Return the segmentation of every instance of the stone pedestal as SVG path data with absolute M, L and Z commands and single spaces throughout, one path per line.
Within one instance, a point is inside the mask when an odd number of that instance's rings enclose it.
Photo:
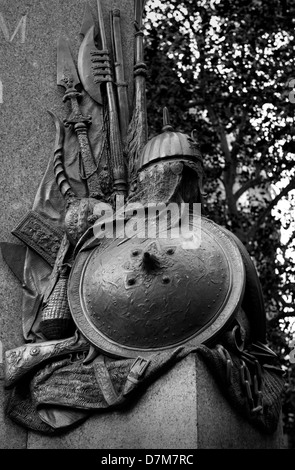
M 3 418 L 3 411 L 0 415 L 1 422 L 0 433 L 0 448 L 57 449 L 217 449 L 280 449 L 284 447 L 281 422 L 273 435 L 265 435 L 255 429 L 235 411 L 221 393 L 209 371 L 202 362 L 191 355 L 179 363 L 154 383 L 147 390 L 129 409 L 95 414 L 77 428 L 57 437 L 49 437 L 33 432 L 28 432 L 27 440 L 25 430 Z M 4 391 L 1 386 L 1 399 Z
M 46 437 L 30 432 L 28 438 L 28 449 L 34 449 L 185 449 L 270 449 L 282 447 L 281 432 L 281 425 L 273 436 L 267 436 L 257 431 L 237 413 L 232 408 L 221 394 L 214 380 L 204 364 L 192 355 L 179 363 L 147 389 L 146 393 L 128 410 L 104 413 L 94 416 L 78 428 L 61 437 Z

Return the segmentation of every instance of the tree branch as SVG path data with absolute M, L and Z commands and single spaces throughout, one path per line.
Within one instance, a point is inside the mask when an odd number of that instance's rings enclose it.
M 224 129 L 222 125 L 216 115 L 211 104 L 207 103 L 205 105 L 207 109 L 213 125 L 217 130 L 218 134 L 219 134 L 221 147 L 225 157 L 225 161 L 227 164 L 231 164 L 232 162 L 231 154 L 226 136 L 225 130 Z
M 233 187 L 235 182 L 236 176 L 236 170 L 237 168 L 236 159 L 233 159 L 231 153 L 224 128 L 216 115 L 214 110 L 211 104 L 207 102 L 206 107 L 212 123 L 216 129 L 219 136 L 221 148 L 224 154 L 225 159 L 224 178 L 223 182 L 226 194 L 228 209 L 231 214 L 237 215 L 237 209 L 236 200 L 233 194 Z
M 237 135 L 235 141 L 232 146 L 232 150 L 231 155 L 232 159 L 236 159 L 240 146 L 242 142 L 243 136 L 243 132 L 245 128 L 247 120 L 247 114 L 245 110 L 244 109 L 241 121 L 239 127 L 238 125 L 238 130 Z
M 249 180 L 234 193 L 234 199 L 237 201 L 247 190 L 256 186 L 262 181 L 262 177 L 260 176 L 250 180 Z
M 254 238 L 256 232 L 259 228 L 263 222 L 266 217 L 270 214 L 272 210 L 282 198 L 288 194 L 291 190 L 295 189 L 295 179 L 292 179 L 290 183 L 269 203 L 267 208 L 266 208 L 258 218 L 256 222 L 253 226 L 249 231 L 247 235 L 247 239 L 250 240 Z
M 269 320 L 268 321 L 268 325 L 271 326 L 275 324 L 278 320 L 283 319 L 287 317 L 291 317 L 294 318 L 295 316 L 295 311 L 291 312 L 287 312 L 281 311 L 274 317 Z M 292 306 L 287 304 L 286 307 L 289 308 Z
M 270 319 L 268 320 L 268 324 L 271 326 L 275 324 L 278 320 L 283 319 L 287 317 L 295 317 L 295 311 L 292 303 L 291 302 L 289 303 L 284 299 L 282 295 L 275 295 L 274 297 L 277 303 L 277 304 L 281 305 L 279 313 Z M 293 307 L 293 311 L 289 312 L 285 312 L 281 309 L 287 308 L 289 309 Z
M 292 289 L 294 292 L 295 294 L 295 282 L 290 282 L 286 284 L 279 289 L 283 292 L 284 292 L 288 290 L 288 289 Z

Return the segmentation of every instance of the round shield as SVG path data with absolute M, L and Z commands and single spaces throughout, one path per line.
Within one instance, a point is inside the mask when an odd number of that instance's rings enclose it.
M 184 344 L 194 347 L 199 344 L 208 342 L 224 328 L 240 306 L 244 290 L 245 278 L 244 265 L 239 251 L 235 243 L 214 223 L 202 217 L 198 241 L 194 244 L 189 244 L 187 234 L 175 237 L 141 238 L 136 237 L 98 240 L 95 249 L 82 251 L 77 256 L 69 278 L 68 298 L 73 318 L 78 328 L 91 343 L 105 353 L 113 356 L 128 357 L 146 356 L 157 351 L 172 349 Z

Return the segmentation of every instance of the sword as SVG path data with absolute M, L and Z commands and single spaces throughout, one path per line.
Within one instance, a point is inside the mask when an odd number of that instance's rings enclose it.
M 91 116 L 84 116 L 80 110 L 79 99 L 83 96 L 78 90 L 81 85 L 68 43 L 65 38 L 60 37 L 58 42 L 57 53 L 57 85 L 62 86 L 65 90 L 65 94 L 63 100 L 65 103 L 68 99 L 71 104 L 72 112 L 71 116 L 65 121 L 66 125 L 73 125 L 79 143 L 84 170 L 85 178 L 87 182 L 89 197 L 98 198 L 104 198 L 100 186 L 97 173 L 97 165 L 93 156 L 88 136 L 88 127 L 91 123 Z

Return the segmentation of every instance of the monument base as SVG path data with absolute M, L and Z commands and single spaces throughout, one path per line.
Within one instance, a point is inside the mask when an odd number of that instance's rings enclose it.
M 127 410 L 102 413 L 94 415 L 81 425 L 61 436 L 55 437 L 49 437 L 32 432 L 28 434 L 27 449 L 33 449 L 279 449 L 283 447 L 282 427 L 280 423 L 276 432 L 271 435 L 262 434 L 254 428 L 238 413 L 231 406 L 221 393 L 206 366 L 194 355 L 190 355 L 151 385 L 143 395 Z

